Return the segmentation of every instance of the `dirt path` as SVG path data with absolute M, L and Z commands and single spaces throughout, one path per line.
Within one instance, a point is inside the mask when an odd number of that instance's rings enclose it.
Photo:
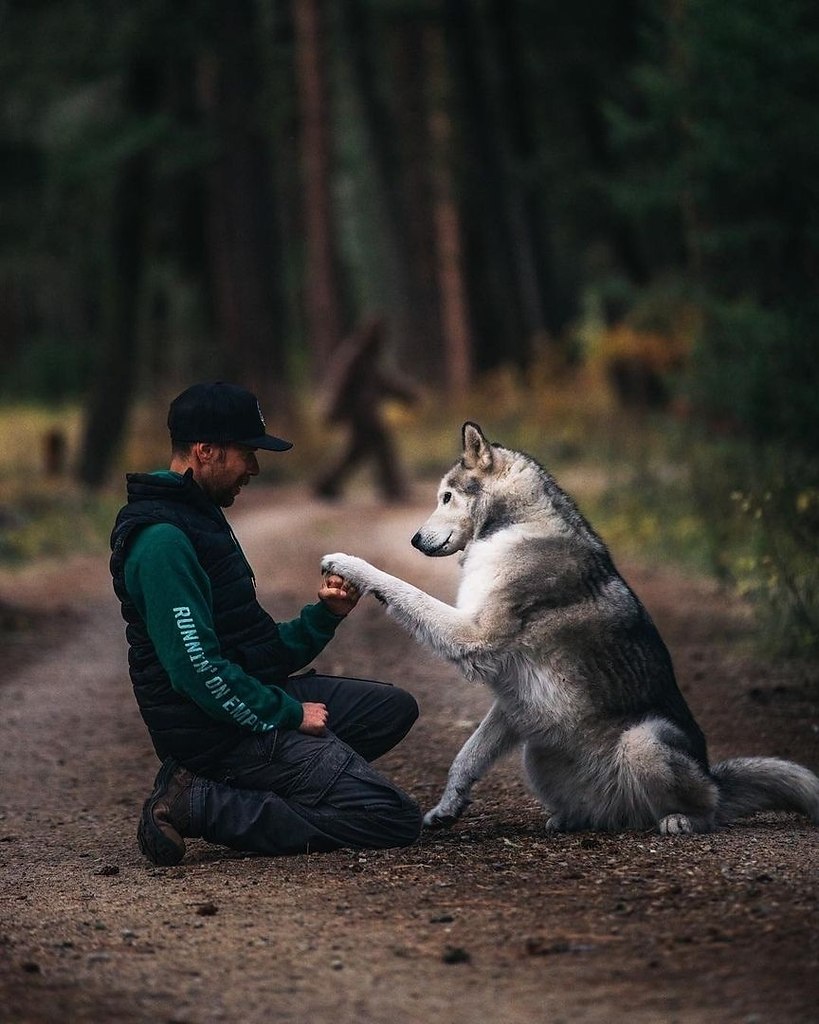
M 340 1024 L 522 1024 L 526 1022 L 648 1022 L 773 1024 L 816 1021 L 819 996 L 819 831 L 793 816 L 761 816 L 714 836 L 663 839 L 654 834 L 545 836 L 537 807 L 521 785 L 515 759 L 504 763 L 479 787 L 470 813 L 449 833 L 426 834 L 409 850 L 273 859 L 244 857 L 194 841 L 182 866 L 156 870 L 139 855 L 134 838 L 136 819 L 157 767 L 127 682 L 123 634 L 103 560 L 89 560 L 0 582 L 0 596 L 65 613 L 49 617 L 4 651 L 0 708 L 0 1021 L 26 1022 L 308 1022 Z M 714 586 L 669 572 L 626 569 L 656 618 L 675 659 L 682 686 L 709 737 L 712 756 L 778 753 L 819 768 L 816 669 L 763 665 L 747 653 L 748 621 Z M 313 595 L 322 552 L 351 549 L 447 598 L 454 593 L 454 560 L 425 560 L 407 544 L 427 507 L 319 506 L 292 490 L 275 498 L 260 489 L 231 517 L 258 576 L 262 600 L 273 614 L 288 619 Z M 455 751 L 488 705 L 488 697 L 406 638 L 374 602 L 365 602 L 316 664 L 324 670 L 400 681 L 417 695 L 423 712 L 413 732 L 381 765 L 427 807 L 435 800 Z

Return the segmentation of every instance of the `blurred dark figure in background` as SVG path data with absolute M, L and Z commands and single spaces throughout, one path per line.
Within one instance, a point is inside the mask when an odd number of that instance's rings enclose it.
M 59 427 L 48 429 L 43 438 L 42 448 L 44 469 L 46 476 L 51 477 L 61 476 L 65 472 L 67 457 L 67 443 L 65 434 Z
M 382 409 L 384 400 L 393 398 L 411 404 L 418 400 L 418 393 L 410 383 L 385 369 L 381 364 L 386 328 L 384 320 L 378 316 L 367 321 L 341 343 L 329 367 L 326 380 L 327 394 L 324 416 L 328 424 L 345 423 L 349 425 L 346 445 L 337 460 L 322 472 L 315 485 L 315 495 L 328 499 L 337 498 L 345 480 L 359 464 L 369 461 L 374 463 L 377 485 L 383 497 L 390 502 L 407 497 L 408 488 Z

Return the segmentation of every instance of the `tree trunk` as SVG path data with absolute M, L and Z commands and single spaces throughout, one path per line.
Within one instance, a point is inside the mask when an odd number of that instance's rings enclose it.
M 12 367 L 16 365 L 22 346 L 23 332 L 23 302 L 20 276 L 16 269 L 12 267 L 4 270 L 0 274 L 0 358 L 4 367 Z
M 463 149 L 459 195 L 463 209 L 465 257 L 471 301 L 480 334 L 476 339 L 480 366 L 487 367 L 510 361 L 522 365 L 529 355 L 517 281 L 515 248 L 506 211 L 507 185 L 498 146 L 486 73 L 483 65 L 482 35 L 479 24 L 480 10 L 465 0 L 445 0 L 444 5 L 447 53 L 455 86 Z
M 452 125 L 448 111 L 445 46 L 440 28 L 431 26 L 426 31 L 426 51 L 437 101 L 430 112 L 430 133 L 432 141 L 432 159 L 435 248 L 440 296 L 445 358 L 446 393 L 457 401 L 467 394 L 473 375 L 472 343 L 468 297 L 465 282 L 460 215 L 453 191 L 451 160 L 452 146 Z
M 84 432 L 77 470 L 79 481 L 95 488 L 105 482 L 123 437 L 138 378 L 138 307 L 144 268 L 144 217 L 147 208 L 153 153 L 144 147 L 126 159 L 119 172 L 112 201 L 111 276 L 108 289 L 104 334 L 87 401 Z M 151 60 L 137 60 L 128 71 L 125 89 L 125 106 L 134 116 L 145 117 L 155 110 L 157 101 L 157 79 L 155 66 Z
M 225 376 L 255 391 L 264 410 L 288 409 L 290 394 L 285 347 L 287 312 L 283 296 L 270 145 L 262 123 L 260 104 L 262 82 L 255 42 L 258 31 L 253 0 L 237 0 L 221 9 L 221 38 L 217 53 L 201 62 L 198 92 L 218 147 L 218 156 L 207 172 L 207 240 L 217 329 Z
M 397 126 L 396 135 L 401 145 L 398 157 L 399 172 L 392 188 L 403 197 L 404 221 L 401 237 L 411 269 L 412 302 L 417 326 L 416 352 L 421 345 L 426 359 L 416 363 L 416 374 L 429 385 L 440 387 L 440 365 L 447 365 L 446 351 L 452 344 L 445 342 L 443 308 L 437 251 L 435 210 L 436 176 L 433 170 L 432 108 L 435 103 L 427 38 L 428 27 L 416 19 L 405 18 L 396 24 L 389 35 L 389 63 L 392 69 L 395 99 L 394 119 Z M 439 180 L 437 192 L 451 195 L 451 180 Z
M 534 158 L 534 142 L 528 112 L 528 97 L 518 20 L 518 0 L 492 0 L 489 6 L 485 45 L 488 53 L 490 80 L 497 82 L 493 121 L 502 163 L 504 202 L 512 245 L 523 325 L 528 339 L 544 339 L 548 330 L 564 326 L 547 310 L 549 267 L 546 255 L 548 248 L 539 238 L 542 222 L 542 212 L 538 207 L 535 191 L 527 173 Z
M 331 142 L 329 93 L 326 69 L 327 61 L 324 44 L 324 3 L 320 0 L 293 0 L 292 8 L 296 42 L 296 60 L 301 122 L 301 147 L 304 188 L 303 208 L 306 252 L 305 283 L 305 316 L 313 374 L 318 380 L 330 355 L 344 335 L 341 288 L 333 218 L 331 187 Z

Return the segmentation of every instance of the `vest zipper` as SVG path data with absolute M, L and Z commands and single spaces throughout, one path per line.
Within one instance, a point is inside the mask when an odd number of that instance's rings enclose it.
M 221 508 L 216 506 L 218 511 L 222 518 L 233 541 L 245 564 L 255 589 L 257 589 L 257 584 L 254 572 L 234 532 L 230 523 Z

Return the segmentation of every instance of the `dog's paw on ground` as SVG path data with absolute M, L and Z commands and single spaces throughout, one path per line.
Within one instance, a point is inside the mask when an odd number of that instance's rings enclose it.
M 671 814 L 661 819 L 659 823 L 659 830 L 662 835 L 670 835 L 689 834 L 693 832 L 693 827 L 689 818 L 682 814 Z

